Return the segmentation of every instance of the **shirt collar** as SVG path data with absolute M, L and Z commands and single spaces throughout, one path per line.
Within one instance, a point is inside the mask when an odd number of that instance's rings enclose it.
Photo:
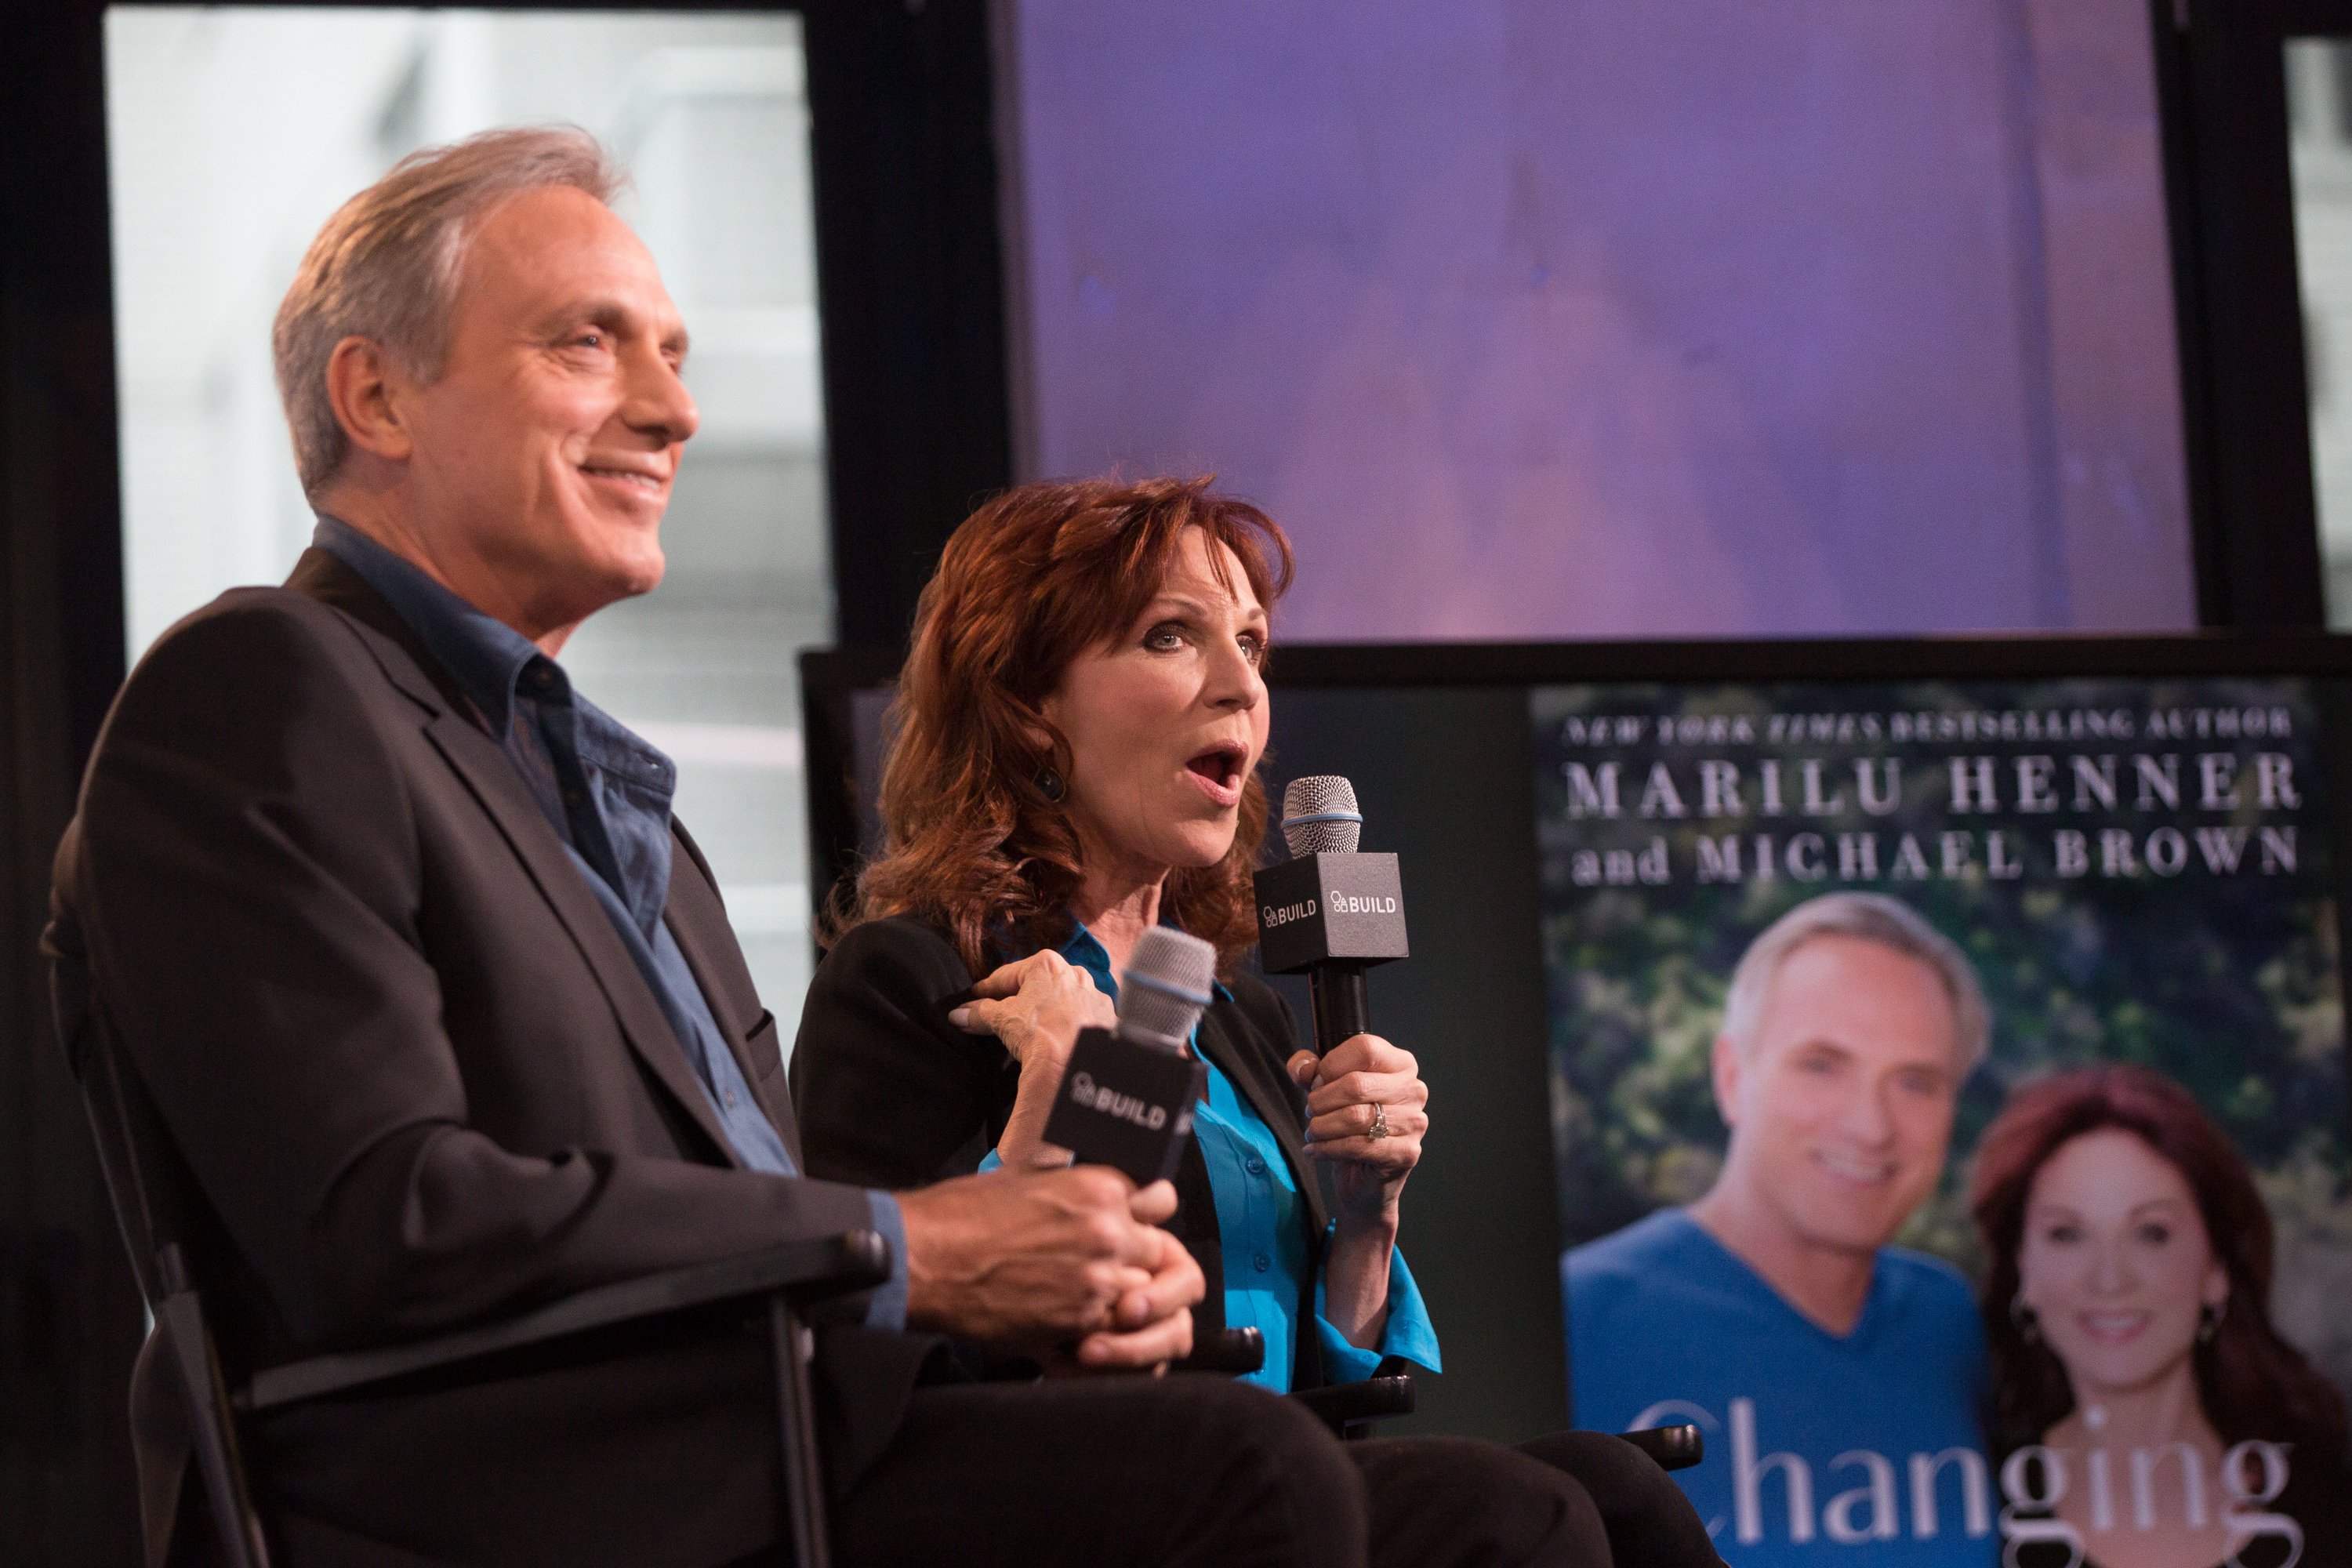
M 312 542 L 359 574 L 409 626 L 485 716 L 496 735 L 508 732 L 516 684 L 536 662 L 546 666 L 547 676 L 532 675 L 545 688 L 538 695 L 552 700 L 569 692 L 562 668 L 526 637 L 433 579 L 420 568 L 337 518 L 320 512 Z
M 1072 933 L 1055 951 L 1074 966 L 1087 972 L 1099 990 L 1115 1002 L 1118 995 L 1118 987 L 1107 952 L 1084 923 L 1073 913 L 1071 917 Z M 1213 983 L 1213 991 L 1217 996 L 1230 999 L 1231 994 L 1222 981 Z
M 1107 952 L 1084 923 L 1072 915 L 1072 934 L 1055 950 L 1071 964 L 1088 973 L 1098 990 L 1116 1002 L 1118 994 L 1117 980 L 1112 973 Z

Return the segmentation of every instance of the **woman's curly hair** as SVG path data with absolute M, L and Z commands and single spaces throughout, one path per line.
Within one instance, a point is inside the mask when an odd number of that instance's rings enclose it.
M 1008 936 L 1052 944 L 1069 934 L 1068 902 L 1082 882 L 1079 841 L 1065 812 L 1038 784 L 1042 770 L 1069 775 L 1070 746 L 1040 710 L 1076 656 L 1124 633 L 1160 592 L 1190 528 L 1229 548 L 1260 603 L 1270 606 L 1289 584 L 1293 555 L 1282 530 L 1255 505 L 1213 491 L 1210 478 L 1042 482 L 1012 489 L 982 505 L 955 532 L 919 601 L 910 653 L 901 673 L 880 791 L 883 850 L 859 875 L 851 906 L 826 922 L 835 931 L 866 920 L 908 914 L 941 924 L 975 973 L 990 967 L 991 950 Z M 1213 867 L 1172 870 L 1161 892 L 1161 917 L 1215 945 L 1225 969 L 1255 942 L 1251 881 L 1266 826 L 1265 790 L 1255 773 L 1245 781 L 1237 833 L 1228 853 Z M 1213 550 L 1212 568 L 1224 584 L 1227 557 Z
M 2228 1306 L 2191 1352 L 2200 1406 L 2225 1445 L 2253 1437 L 2296 1444 L 2295 1465 L 2319 1474 L 2344 1460 L 2347 1423 L 2343 1396 L 2276 1329 L 2269 1317 L 2275 1263 L 2272 1218 L 2246 1159 L 2193 1096 L 2174 1081 L 2137 1064 L 2107 1063 L 2063 1071 L 2018 1089 L 1979 1142 L 1971 1175 L 1969 1202 L 1989 1260 L 1980 1299 L 1998 1394 L 1996 1442 L 2002 1454 L 2036 1442 L 2074 1406 L 2066 1367 L 2015 1310 L 2027 1214 L 2035 1178 L 2047 1162 L 2074 1139 L 2107 1128 L 2129 1132 L 2179 1172 L 2195 1196 L 2210 1244 L 2229 1279 Z

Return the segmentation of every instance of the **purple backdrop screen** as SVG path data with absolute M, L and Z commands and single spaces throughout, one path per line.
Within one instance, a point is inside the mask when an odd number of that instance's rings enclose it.
M 1281 629 L 1312 640 L 2189 626 L 2194 618 L 2148 15 L 2140 0 L 1682 1 L 1663 8 L 1607 0 L 1370 1 L 1349 6 L 1021 0 L 1004 13 L 1007 222 L 1022 465 L 1033 476 L 1127 468 L 1215 470 L 1292 530 L 1303 567 Z

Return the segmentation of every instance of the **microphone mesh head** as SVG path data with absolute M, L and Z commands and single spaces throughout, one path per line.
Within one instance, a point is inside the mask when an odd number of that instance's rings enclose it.
M 1171 927 L 1159 926 L 1147 931 L 1139 941 L 1121 976 L 1118 1004 L 1118 1034 L 1175 1049 L 1183 1047 L 1212 997 L 1217 952 L 1210 942 Z
M 1358 849 L 1362 825 L 1353 787 L 1347 778 L 1337 775 L 1314 775 L 1293 779 L 1285 790 L 1281 826 L 1286 843 L 1294 858 L 1320 853 L 1355 853 Z

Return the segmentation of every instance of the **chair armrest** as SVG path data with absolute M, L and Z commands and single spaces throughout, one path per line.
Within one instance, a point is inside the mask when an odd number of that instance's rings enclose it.
M 873 1288 L 889 1279 L 891 1263 L 888 1241 L 875 1231 L 861 1229 L 783 1244 L 760 1252 L 593 1288 L 508 1319 L 447 1332 L 432 1338 L 366 1351 L 328 1354 L 257 1372 L 235 1401 L 241 1410 L 259 1412 L 585 1332 L 696 1308 L 788 1291 L 803 1301 Z
M 1627 1432 L 1618 1435 L 1648 1455 L 1664 1470 L 1676 1470 L 1697 1465 L 1704 1456 L 1703 1435 L 1698 1426 L 1685 1424 Z
M 1171 1370 L 1242 1375 L 1261 1370 L 1265 1361 L 1265 1342 L 1262 1331 L 1255 1327 L 1227 1328 L 1197 1339 L 1190 1355 L 1171 1364 Z
M 1341 1436 L 1349 1429 L 1380 1419 L 1412 1414 L 1416 1405 L 1412 1378 L 1402 1373 L 1375 1376 L 1363 1381 L 1297 1391 L 1291 1395 Z

